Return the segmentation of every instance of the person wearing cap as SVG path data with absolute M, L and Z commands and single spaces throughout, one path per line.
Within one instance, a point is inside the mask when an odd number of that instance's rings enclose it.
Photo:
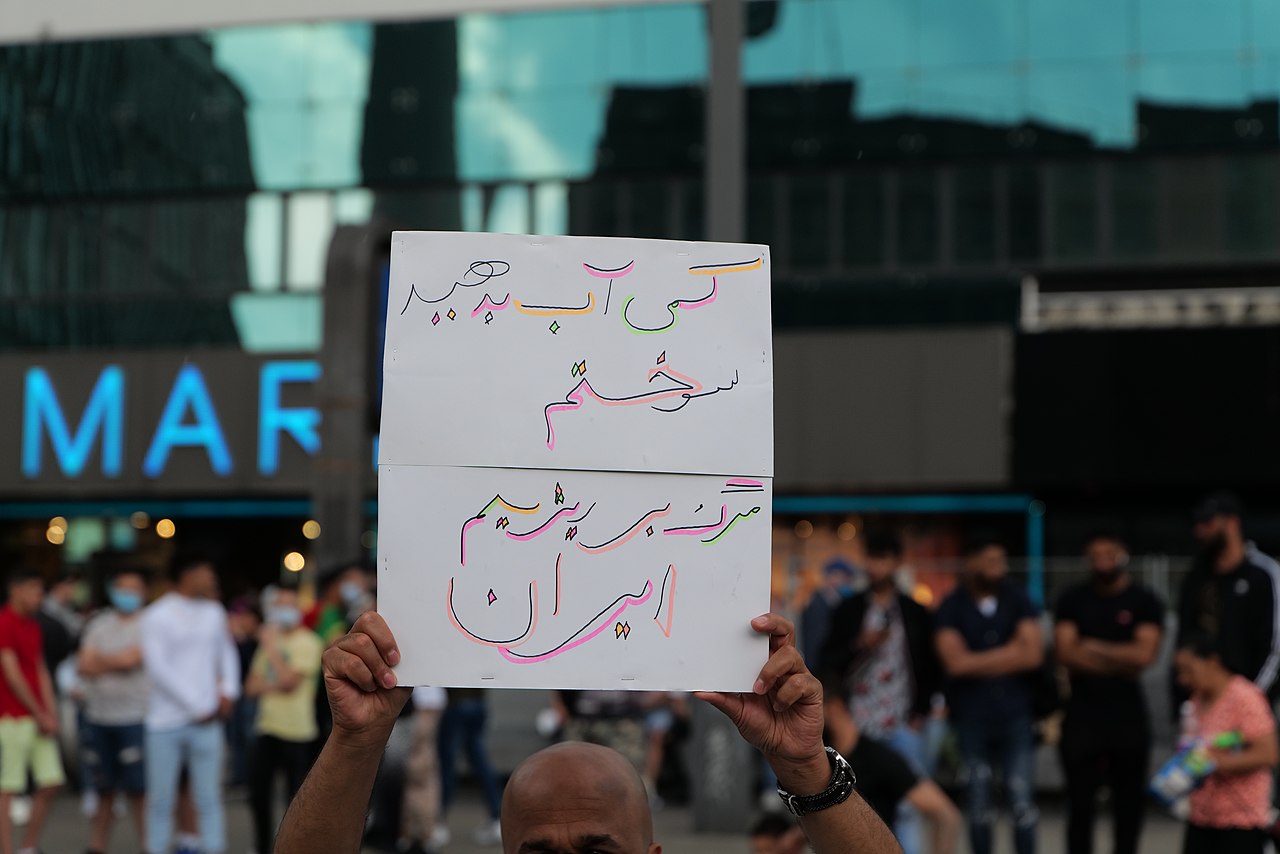
M 823 585 L 814 591 L 800 618 L 800 649 L 806 660 L 812 668 L 819 662 L 821 653 L 831 627 L 833 614 L 853 593 L 854 567 L 841 558 L 837 557 L 828 562 L 823 569 Z
M 1178 603 L 1178 643 L 1200 632 L 1216 640 L 1224 666 L 1252 681 L 1275 703 L 1280 689 L 1280 565 L 1244 537 L 1241 518 L 1243 508 L 1237 496 L 1223 491 L 1209 495 L 1195 508 L 1193 533 L 1201 549 L 1181 587 Z

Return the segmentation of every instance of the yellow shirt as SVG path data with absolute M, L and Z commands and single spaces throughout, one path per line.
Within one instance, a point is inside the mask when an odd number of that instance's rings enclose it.
M 269 691 L 260 697 L 257 724 L 258 733 L 293 742 L 309 742 L 318 737 L 315 709 L 315 700 L 324 644 L 316 634 L 307 629 L 295 629 L 283 636 L 279 642 L 281 654 L 289 668 L 302 675 L 301 683 L 290 692 Z M 264 648 L 259 647 L 251 664 L 251 671 L 265 679 L 270 686 L 275 680 L 272 664 Z

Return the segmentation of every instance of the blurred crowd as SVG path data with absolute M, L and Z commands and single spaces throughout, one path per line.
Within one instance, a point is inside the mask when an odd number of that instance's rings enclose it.
M 800 618 L 798 645 L 824 687 L 827 739 L 852 765 L 861 795 L 891 827 L 907 854 L 956 852 L 965 834 L 972 854 L 989 854 L 1001 805 L 1008 810 L 1015 854 L 1035 852 L 1038 820 L 1034 756 L 1038 745 L 1056 747 L 1065 781 L 1068 853 L 1092 854 L 1098 806 L 1110 803 L 1114 854 L 1136 854 L 1148 806 L 1155 804 L 1186 820 L 1185 854 L 1263 852 L 1275 829 L 1276 701 L 1280 688 L 1280 567 L 1245 538 L 1238 499 L 1219 492 L 1196 507 L 1192 529 L 1199 555 L 1171 607 L 1131 573 L 1123 536 L 1099 530 L 1082 545 L 1088 578 L 1058 593 L 1049 617 L 1011 575 L 1007 545 L 990 533 L 969 532 L 959 584 L 941 603 L 920 603 L 904 580 L 904 549 L 898 533 L 890 528 L 864 530 L 860 566 L 834 560 Z M 37 853 L 52 803 L 72 767 L 83 794 L 86 851 L 105 852 L 116 820 L 128 815 L 144 853 L 218 854 L 227 850 L 224 809 L 229 789 L 248 797 L 258 854 L 272 850 L 280 805 L 298 791 L 332 723 L 320 676 L 322 651 L 375 603 L 376 577 L 354 561 L 321 572 L 313 596 L 282 584 L 223 603 L 215 564 L 205 555 L 179 553 L 164 584 L 134 568 L 119 569 L 102 581 L 97 611 L 78 608 L 77 581 L 13 569 L 0 621 L 0 854 L 12 854 L 15 824 L 22 826 L 19 854 Z M 475 844 L 500 845 L 501 778 L 489 760 L 486 693 L 482 690 L 417 688 L 396 729 L 371 805 L 367 842 L 386 851 L 425 852 L 447 849 L 461 759 L 477 784 L 488 818 L 470 832 Z M 656 692 L 558 691 L 535 724 L 546 739 L 587 741 L 615 748 L 639 771 L 654 808 L 685 797 L 689 775 L 679 748 L 692 730 L 686 697 Z M 761 763 L 761 811 L 748 843 L 757 854 L 804 851 L 805 838 L 785 815 Z M 1177 743 L 1156 745 L 1144 675 L 1172 647 Z

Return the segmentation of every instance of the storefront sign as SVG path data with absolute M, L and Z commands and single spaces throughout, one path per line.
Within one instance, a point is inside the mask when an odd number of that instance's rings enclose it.
M 55 494 L 71 497 L 81 495 L 234 492 L 305 493 L 309 484 L 309 459 L 319 451 L 321 414 L 315 403 L 315 385 L 322 373 L 318 361 L 307 359 L 261 359 L 242 354 L 213 352 L 190 358 L 176 354 L 57 354 L 47 358 L 0 358 L 0 394 L 17 404 L 18 416 L 0 422 L 0 494 L 23 496 Z

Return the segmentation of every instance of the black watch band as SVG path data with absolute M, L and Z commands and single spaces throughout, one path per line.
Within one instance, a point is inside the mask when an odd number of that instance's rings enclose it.
M 793 795 L 778 786 L 777 792 L 789 813 L 798 817 L 824 810 L 844 802 L 854 791 L 856 779 L 848 762 L 834 749 L 828 746 L 825 750 L 833 772 L 831 781 L 821 793 L 805 796 Z

